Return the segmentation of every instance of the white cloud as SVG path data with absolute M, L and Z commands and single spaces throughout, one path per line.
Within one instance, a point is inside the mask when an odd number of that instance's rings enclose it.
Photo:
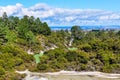
M 47 5 L 43 3 L 38 3 L 40 4 L 37 4 L 29 8 L 31 10 L 36 11 L 39 10 L 37 11 L 42 10 L 47 10 L 51 8 Z
M 114 13 L 110 15 L 106 14 L 108 15 L 104 15 L 100 16 L 100 20 L 109 20 L 116 19 L 120 19 L 120 14 L 118 13 L 116 14 Z
M 19 3 L 15 4 L 17 5 L 0 6 L 0 16 L 2 16 L 3 12 L 7 12 L 8 16 L 16 16 L 21 17 L 25 15 L 31 16 L 38 17 L 43 21 L 49 22 L 47 23 L 50 25 L 120 25 L 120 12 L 115 12 L 102 10 L 96 9 L 70 9 L 56 8 L 46 5 L 48 4 L 40 3 L 35 5 L 27 8 L 23 5 Z
M 17 3 L 16 5 L 10 5 L 3 7 L 2 5 L 0 8 L 0 16 L 2 16 L 3 12 L 7 12 L 8 16 L 13 15 L 17 15 L 15 14 L 19 15 L 19 12 L 20 14 L 22 7 L 23 9 L 22 4 Z

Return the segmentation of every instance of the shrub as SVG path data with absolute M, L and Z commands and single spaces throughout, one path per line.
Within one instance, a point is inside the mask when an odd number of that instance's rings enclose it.
M 0 75 L 4 75 L 5 73 L 5 69 L 0 66 Z

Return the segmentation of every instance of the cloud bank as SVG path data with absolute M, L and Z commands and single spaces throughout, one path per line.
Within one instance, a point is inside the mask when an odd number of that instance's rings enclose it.
M 23 17 L 25 15 L 31 16 L 38 17 L 43 21 L 47 22 L 50 26 L 57 26 L 66 25 L 64 26 L 71 25 L 85 25 L 83 26 L 88 25 L 120 25 L 120 12 L 116 12 L 103 10 L 95 9 L 71 9 L 59 8 L 53 7 L 43 3 L 40 3 L 33 6 L 27 8 L 23 5 L 19 3 L 15 4 L 17 5 L 0 6 L 0 16 L 2 16 L 3 12 L 7 12 L 8 16 L 14 16 Z

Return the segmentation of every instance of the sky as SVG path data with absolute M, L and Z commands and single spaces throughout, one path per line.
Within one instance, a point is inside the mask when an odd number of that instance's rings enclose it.
M 25 15 L 31 16 L 38 17 L 43 21 L 47 22 L 50 26 L 57 26 L 66 25 L 64 26 L 71 25 L 120 25 L 120 0 L 0 0 L 0 15 L 1 17 L 3 12 L 7 12 L 8 16 L 16 16 L 21 17 Z

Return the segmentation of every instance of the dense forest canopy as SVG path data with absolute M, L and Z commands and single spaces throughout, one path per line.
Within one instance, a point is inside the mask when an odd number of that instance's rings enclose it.
M 18 80 L 22 77 L 24 77 L 25 76 L 20 76 L 14 72 L 16 71 L 14 70 L 23 70 L 28 69 L 31 71 L 45 72 L 48 71 L 52 72 L 54 71 L 65 70 L 86 71 L 96 71 L 109 72 L 120 73 L 120 31 L 108 30 L 98 30 L 84 31 L 79 27 L 81 26 L 73 26 L 70 31 L 66 30 L 52 31 L 46 22 L 41 22 L 39 18 L 35 18 L 31 15 L 30 17 L 26 15 L 22 18 L 11 16 L 8 17 L 6 13 L 5 12 L 1 18 L 0 16 L 0 80 Z M 44 55 L 41 58 L 41 62 L 38 64 L 35 63 L 35 58 L 34 60 L 33 54 L 28 54 L 28 50 L 35 54 L 39 53 L 39 52 L 54 46 L 58 46 L 55 49 L 51 50 L 45 51 Z M 76 50 L 71 50 L 67 48 L 73 48 Z M 70 44 L 70 41 L 72 45 L 68 45 Z

